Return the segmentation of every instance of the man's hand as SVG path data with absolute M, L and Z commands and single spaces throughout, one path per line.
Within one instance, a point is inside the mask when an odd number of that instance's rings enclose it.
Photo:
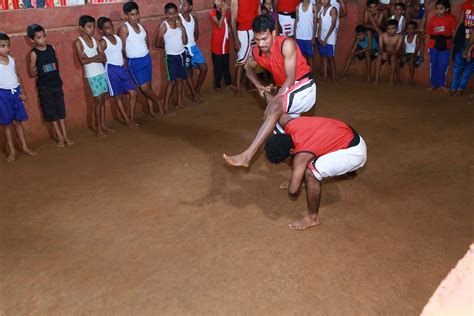
M 314 36 L 311 41 L 312 45 L 315 46 L 316 44 L 316 39 Z
M 261 86 L 257 87 L 259 94 L 262 97 L 264 97 L 264 93 L 266 92 L 271 93 L 271 92 L 274 87 L 274 86 L 275 85 L 271 84 L 266 86 Z
M 235 40 L 234 47 L 237 52 L 240 51 L 241 45 L 240 41 L 237 37 Z

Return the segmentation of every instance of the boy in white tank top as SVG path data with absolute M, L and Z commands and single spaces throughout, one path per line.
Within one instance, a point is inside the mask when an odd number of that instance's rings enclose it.
M 335 81 L 336 77 L 335 51 L 337 34 L 337 29 L 338 13 L 337 8 L 331 5 L 329 0 L 322 0 L 322 6 L 318 14 L 319 23 L 318 24 L 318 33 L 317 46 L 322 60 L 323 76 L 324 80 L 328 80 L 328 68 L 330 68 L 332 80 Z
M 314 51 L 313 47 L 315 44 L 316 37 L 317 15 L 317 9 L 316 5 L 311 4 L 310 0 L 303 0 L 298 6 L 296 10 L 296 18 L 295 29 L 296 39 L 299 47 L 303 55 L 312 69 L 313 63 Z
M 188 40 L 188 44 L 186 46 L 191 57 L 191 64 L 187 65 L 188 75 L 186 81 L 188 87 L 193 95 L 194 101 L 202 103 L 204 99 L 201 94 L 201 89 L 207 75 L 208 69 L 205 59 L 196 42 L 199 38 L 199 31 L 198 20 L 191 15 L 193 4 L 193 0 L 180 0 L 180 6 L 181 12 L 179 15 L 182 23 L 186 30 Z M 193 68 L 197 68 L 199 72 L 198 78 L 196 83 L 194 86 L 193 73 Z
M 155 39 L 155 47 L 160 48 L 164 48 L 166 53 L 166 59 L 165 59 L 168 78 L 168 83 L 166 89 L 164 107 L 168 112 L 170 98 L 175 85 L 177 89 L 177 108 L 189 108 L 182 102 L 183 84 L 183 80 L 186 80 L 187 76 L 186 67 L 186 53 L 185 46 L 187 43 L 187 36 L 186 31 L 178 15 L 178 7 L 173 3 L 167 3 L 164 8 L 166 19 L 160 26 Z
M 414 21 L 410 21 L 406 27 L 406 34 L 403 41 L 403 52 L 401 60 L 400 67 L 403 67 L 404 63 L 408 63 L 410 75 L 410 83 L 413 87 L 414 83 L 415 69 L 421 64 L 422 60 L 420 53 L 421 40 L 420 36 L 417 36 L 416 31 L 418 28 L 418 24 Z
M 109 91 L 109 95 L 114 97 L 117 108 L 120 114 L 124 120 L 127 127 L 132 128 L 136 128 L 140 125 L 134 121 L 134 114 L 137 101 L 137 91 L 128 70 L 124 67 L 123 48 L 121 38 L 114 34 L 114 27 L 112 21 L 106 17 L 100 17 L 97 22 L 98 27 L 103 34 L 100 45 L 105 54 L 106 60 L 105 66 Z M 129 106 L 130 104 L 129 114 L 125 111 L 122 100 L 122 95 L 129 94 Z
M 139 89 L 144 95 L 146 99 L 150 116 L 158 119 L 161 115 L 165 114 L 160 101 L 152 86 L 152 60 L 148 50 L 149 44 L 149 39 L 146 30 L 140 23 L 139 6 L 134 2 L 126 2 L 123 6 L 123 11 L 127 22 L 120 28 L 119 35 L 123 43 L 127 59 L 127 65 L 132 77 Z M 158 107 L 160 115 L 157 115 L 154 109 L 154 106 Z
M 105 95 L 108 91 L 107 79 L 103 62 L 105 62 L 105 56 L 101 47 L 93 36 L 95 32 L 95 20 L 92 16 L 84 15 L 79 18 L 79 24 L 81 32 L 81 36 L 75 41 L 75 46 L 77 55 L 81 63 L 84 67 L 85 72 L 85 76 L 88 81 L 90 87 L 95 101 L 94 112 L 96 127 L 96 137 L 104 137 L 106 136 L 105 132 L 114 132 L 114 130 L 109 128 L 105 125 Z
M 27 147 L 22 125 L 22 121 L 26 121 L 28 118 L 23 102 L 27 99 L 17 69 L 14 59 L 9 55 L 10 51 L 10 39 L 5 33 L 0 33 L 0 125 L 4 126 L 5 139 L 7 144 L 7 154 L 6 161 L 10 163 L 16 160 L 16 154 L 15 143 L 13 139 L 12 127 L 14 127 L 17 135 L 20 141 L 22 151 L 32 157 L 38 154 Z
M 397 4 L 396 2 L 394 9 L 394 13 L 391 17 L 391 19 L 396 19 L 398 22 L 397 33 L 401 34 L 405 33 L 406 20 L 404 14 L 405 16 L 405 11 L 406 7 L 404 3 L 402 2 L 398 2 Z

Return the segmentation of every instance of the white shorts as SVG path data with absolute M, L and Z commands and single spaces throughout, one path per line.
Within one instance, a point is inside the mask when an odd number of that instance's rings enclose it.
M 294 34 L 294 28 L 296 19 L 291 17 L 291 15 L 282 14 L 278 14 L 278 18 L 280 26 L 281 26 L 280 35 L 289 36 L 293 36 Z
M 241 65 L 246 64 L 251 52 L 253 39 L 254 39 L 254 34 L 252 30 L 244 31 L 242 31 L 238 30 L 237 34 L 239 40 L 241 44 L 241 48 L 240 49 L 237 53 L 237 64 Z
M 316 102 L 316 83 L 314 79 L 306 78 L 296 82 L 293 86 L 286 90 L 283 96 L 284 99 L 283 104 L 283 112 L 291 117 L 295 118 L 308 111 L 312 109 Z M 275 133 L 284 133 L 284 129 L 277 123 L 275 129 Z
M 358 145 L 345 149 L 338 150 L 321 156 L 310 162 L 309 166 L 317 180 L 321 181 L 323 178 L 343 175 L 349 172 L 357 170 L 365 165 L 367 158 L 367 150 L 366 145 L 362 137 L 360 136 L 360 141 Z

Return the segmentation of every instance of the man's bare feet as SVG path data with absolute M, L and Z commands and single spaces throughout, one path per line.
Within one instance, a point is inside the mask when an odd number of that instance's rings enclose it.
M 74 143 L 74 141 L 68 138 L 65 138 L 65 143 L 69 146 L 73 145 Z
M 250 159 L 249 159 L 243 154 L 233 156 L 229 156 L 225 154 L 223 154 L 223 157 L 224 159 L 229 165 L 237 167 L 249 167 L 250 163 Z
M 199 103 L 205 103 L 206 101 L 204 97 L 199 93 L 197 93 L 197 97 L 201 102 Z
M 56 146 L 60 148 L 61 148 L 65 147 L 65 143 L 64 140 L 58 140 Z
M 131 123 L 135 125 L 135 128 L 137 128 L 141 125 L 140 124 L 133 120 L 131 120 Z
M 109 128 L 105 126 L 103 128 L 104 133 L 105 132 L 109 133 L 113 133 L 116 131 L 113 129 Z
M 10 163 L 15 161 L 16 159 L 16 152 L 10 152 L 6 158 L 7 159 L 5 159 L 7 163 Z
M 447 93 L 449 92 L 449 89 L 443 86 L 439 88 L 444 92 Z
M 317 226 L 321 223 L 320 222 L 318 215 L 306 215 L 306 216 L 299 220 L 291 224 L 289 224 L 289 227 L 294 230 L 303 230 L 307 229 L 311 227 Z
M 38 153 L 32 150 L 27 147 L 23 147 L 22 150 L 22 152 L 28 155 L 33 156 L 37 156 L 38 154 Z
M 222 88 L 215 88 L 214 90 L 216 95 L 217 94 L 218 94 L 222 92 Z
M 177 105 L 176 103 L 176 108 L 189 110 L 190 108 L 190 107 L 183 103 L 178 103 Z

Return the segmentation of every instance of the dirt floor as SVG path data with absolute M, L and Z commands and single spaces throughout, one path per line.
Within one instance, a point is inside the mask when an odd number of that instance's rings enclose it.
M 379 88 L 356 80 L 336 84 L 319 84 L 315 114 L 341 119 L 356 127 L 368 145 L 368 163 L 354 180 L 327 181 L 324 186 L 321 210 L 322 225 L 302 232 L 291 231 L 287 224 L 303 215 L 306 210 L 304 194 L 295 203 L 278 186 L 290 175 L 287 165 L 270 165 L 261 153 L 249 170 L 227 168 L 221 157 L 222 152 L 237 153 L 251 141 L 261 121 L 263 109 L 249 93 L 239 100 L 232 99 L 230 92 L 209 96 L 209 102 L 158 121 L 142 117 L 142 128 L 129 130 L 115 122 L 117 133 L 105 139 L 96 139 L 90 130 L 72 131 L 76 145 L 60 150 L 50 140 L 33 146 L 41 154 L 33 158 L 21 155 L 15 164 L 0 163 L 0 249 L 1 315 L 156 315 L 160 314 L 233 315 L 418 315 L 440 282 L 463 255 L 474 237 L 473 190 L 473 98 L 448 99 L 440 93 L 428 93 L 422 88 Z

